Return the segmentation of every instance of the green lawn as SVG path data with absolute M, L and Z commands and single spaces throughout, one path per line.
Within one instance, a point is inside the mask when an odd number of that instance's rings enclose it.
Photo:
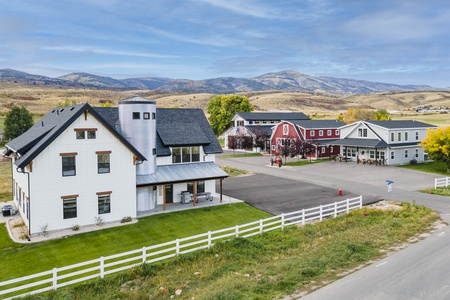
M 447 176 L 450 176 L 449 172 L 448 174 L 446 164 L 442 162 L 438 162 L 434 161 L 435 162 L 422 163 L 414 165 L 407 165 L 401 166 L 399 167 L 425 172 L 439 174 Z
M 230 155 L 224 155 L 219 157 L 224 158 L 232 158 L 249 157 L 258 156 L 262 156 L 263 154 L 259 152 L 255 152 L 243 153 L 237 152 L 237 153 Z
M 301 226 L 290 226 L 283 231 L 276 230 L 246 239 L 239 238 L 217 244 L 209 250 L 201 250 L 159 263 L 147 265 L 115 275 L 108 276 L 103 280 L 93 280 L 85 283 L 25 299 L 62 299 L 66 300 L 87 299 L 97 300 L 120 299 L 170 299 L 177 289 L 183 290 L 180 296 L 174 296 L 175 299 L 215 300 L 224 299 L 285 299 L 294 292 L 310 290 L 327 284 L 381 257 L 421 233 L 429 231 L 431 227 L 439 218 L 438 214 L 422 206 L 404 203 L 401 210 L 382 210 L 363 208 L 335 218 Z
M 327 162 L 331 161 L 329 159 L 325 159 L 311 160 L 311 161 L 307 159 L 301 159 L 303 160 L 296 161 L 292 161 L 284 163 L 284 161 L 283 160 L 283 165 L 288 166 L 300 166 L 314 164 L 322 162 Z
M 242 224 L 269 217 L 270 215 L 243 203 L 228 205 L 222 205 L 213 207 L 194 209 L 151 216 L 139 219 L 138 223 L 118 227 L 105 229 L 93 232 L 80 234 L 65 238 L 38 243 L 22 244 L 12 243 L 4 225 L 0 226 L 0 261 L 8 263 L 2 263 L 0 275 L 0 281 L 19 277 L 43 271 L 105 256 L 128 251 L 173 240 L 223 228 L 231 227 L 238 224 Z

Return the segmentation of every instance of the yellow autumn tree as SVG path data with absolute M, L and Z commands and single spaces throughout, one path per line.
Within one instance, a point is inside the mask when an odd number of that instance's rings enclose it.
M 423 147 L 424 151 L 428 153 L 428 158 L 445 163 L 447 168 L 447 173 L 450 173 L 450 127 L 441 127 L 443 128 L 429 129 L 428 128 L 426 136 L 419 145 Z

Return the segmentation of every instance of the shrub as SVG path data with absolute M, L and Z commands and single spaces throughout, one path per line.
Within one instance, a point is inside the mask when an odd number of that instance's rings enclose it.
M 133 219 L 129 216 L 125 216 L 127 217 L 123 217 L 121 221 L 121 223 L 131 222 L 132 220 Z

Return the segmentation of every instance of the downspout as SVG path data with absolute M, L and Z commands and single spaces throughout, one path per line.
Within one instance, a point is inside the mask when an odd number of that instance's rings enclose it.
M 28 205 L 27 209 L 28 217 L 28 225 L 29 230 L 28 231 L 29 235 L 27 236 L 31 237 L 31 202 L 30 185 L 30 173 L 28 172 L 23 171 L 19 171 L 19 168 L 16 169 L 18 173 L 27 174 L 28 186 Z

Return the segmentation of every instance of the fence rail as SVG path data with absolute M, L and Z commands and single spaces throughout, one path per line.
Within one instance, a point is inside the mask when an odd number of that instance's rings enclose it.
M 198 250 L 210 248 L 216 242 L 228 240 L 235 237 L 241 237 L 245 238 L 278 229 L 283 229 L 288 226 L 305 223 L 330 217 L 336 217 L 338 214 L 348 212 L 353 209 L 362 207 L 362 196 L 316 207 L 279 215 L 241 225 L 187 237 L 118 254 L 108 256 L 42 272 L 35 274 L 14 279 L 0 282 L 0 298 L 5 299 L 48 291 L 96 278 L 102 278 L 106 275 L 136 267 L 144 263 L 153 263 Z
M 435 178 L 435 189 L 439 187 L 446 187 L 450 185 L 450 177 L 445 177 L 443 178 Z

